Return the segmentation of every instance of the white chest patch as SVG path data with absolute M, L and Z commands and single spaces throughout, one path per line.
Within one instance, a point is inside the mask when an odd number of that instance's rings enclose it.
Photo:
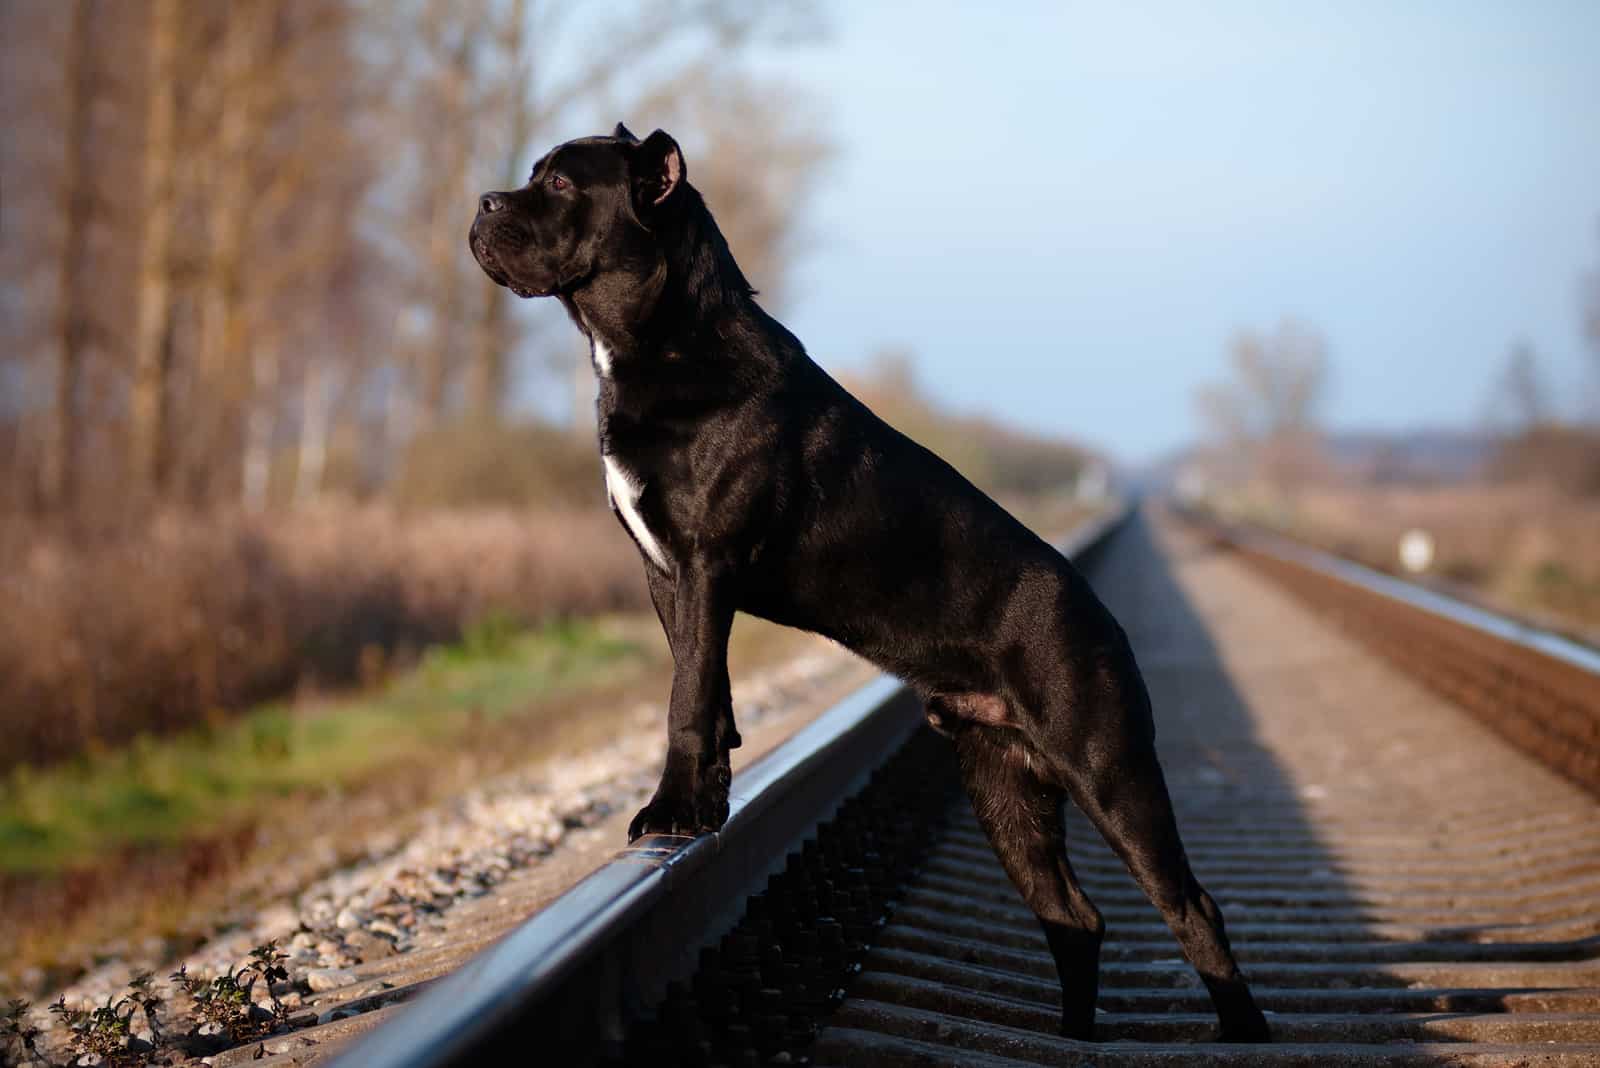
M 630 532 L 649 558 L 663 571 L 671 571 L 664 549 L 648 529 L 637 507 L 638 500 L 642 490 L 642 484 L 612 456 L 606 455 L 603 459 L 608 495 Z M 597 343 L 597 355 L 600 347 Z
M 593 360 L 598 373 L 602 376 L 609 376 L 611 368 L 611 351 L 605 343 L 596 335 L 593 339 L 592 350 Z

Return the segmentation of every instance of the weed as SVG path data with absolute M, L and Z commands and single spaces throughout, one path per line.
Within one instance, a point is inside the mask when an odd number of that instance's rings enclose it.
M 270 940 L 265 944 L 255 947 L 251 953 L 254 968 L 267 986 L 267 990 L 272 1006 L 273 1018 L 279 1026 L 287 1023 L 288 1011 L 271 984 L 288 981 L 289 975 L 286 965 L 289 956 L 280 950 L 276 940 Z
M 69 1007 L 63 996 L 48 1008 L 63 1032 L 67 1066 L 88 1062 L 111 1068 L 142 1068 L 173 1046 L 173 1036 L 163 1030 L 164 1000 L 155 988 L 151 972 L 134 975 L 122 996 L 110 995 L 102 1005 L 86 1009 Z M 209 980 L 195 979 L 182 966 L 170 978 L 193 1002 L 194 1024 L 187 1033 L 192 1037 L 208 1029 L 229 1046 L 262 1038 L 288 1025 L 289 1010 L 272 986 L 288 981 L 287 956 L 273 940 L 252 949 L 249 962 Z M 6 1064 L 51 1066 L 55 1063 L 40 1049 L 41 1030 L 28 1022 L 29 1002 L 13 999 L 0 1022 L 0 1050 Z M 256 1005 L 253 992 L 258 983 L 266 989 L 271 1008 Z M 135 1023 L 141 1021 L 149 1039 L 138 1036 Z
M 250 962 L 236 969 L 230 968 L 207 982 L 188 975 L 186 965 L 171 975 L 172 981 L 192 999 L 198 1019 L 234 1044 L 263 1037 L 288 1023 L 288 1010 L 273 989 L 273 983 L 287 981 L 289 973 L 283 963 L 288 959 L 273 940 L 252 950 Z M 256 1006 L 252 994 L 257 982 L 265 988 L 271 1003 L 270 1010 Z
M 4 1017 L 0 1019 L 0 1054 L 4 1054 L 4 1063 L 20 1065 L 26 1063 L 49 1064 L 38 1049 L 40 1030 L 26 1021 L 32 1005 L 24 1000 L 10 1000 Z
M 90 1009 L 68 1008 L 63 997 L 49 1008 L 67 1033 L 67 1049 L 71 1058 L 68 1063 L 78 1063 L 88 1056 L 110 1068 L 136 1068 L 150 1063 L 162 1040 L 160 1017 L 163 1001 L 153 988 L 151 973 L 142 973 L 130 981 L 130 992 L 119 998 L 114 995 L 108 996 L 103 1005 Z M 149 1042 L 135 1037 L 133 1023 L 140 1015 L 152 1037 Z M 47 1063 L 34 1047 L 30 1047 L 40 1063 Z

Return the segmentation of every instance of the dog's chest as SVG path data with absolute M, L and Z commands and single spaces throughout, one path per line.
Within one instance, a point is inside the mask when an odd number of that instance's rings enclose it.
M 608 500 L 636 542 L 651 562 L 663 570 L 670 570 L 668 559 L 661 542 L 651 531 L 642 514 L 640 503 L 645 488 L 644 479 L 621 458 L 613 453 L 605 427 L 605 417 L 602 411 L 601 448 Z M 596 371 L 603 383 L 610 378 L 612 367 L 612 349 L 596 334 L 591 337 L 591 356 Z
M 716 407 L 704 405 L 695 381 L 685 404 L 683 384 L 666 375 L 651 372 L 652 361 L 669 362 L 677 358 L 671 353 L 641 353 L 624 347 L 621 352 L 595 333 L 591 334 L 591 357 L 600 382 L 597 403 L 599 442 L 609 502 L 650 565 L 670 574 L 674 569 L 674 549 L 699 520 L 694 484 L 705 473 L 693 457 L 699 452 L 702 408 L 715 414 Z
M 639 507 L 644 490 L 644 481 L 617 456 L 602 452 L 608 496 L 613 507 L 641 549 L 654 564 L 664 571 L 671 571 L 668 557 L 661 543 L 650 530 Z

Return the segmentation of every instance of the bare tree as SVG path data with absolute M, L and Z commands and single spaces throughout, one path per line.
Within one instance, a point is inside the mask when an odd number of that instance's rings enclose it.
M 228 5 L 159 0 L 128 4 L 69 0 L 0 6 L 0 83 L 9 120 L 0 134 L 5 176 L 0 388 L 0 444 L 11 473 L 0 508 L 30 492 L 65 512 L 73 502 L 270 506 L 281 487 L 284 500 L 305 501 L 354 470 L 390 479 L 413 435 L 465 411 L 477 427 L 497 422 L 524 359 L 557 365 L 533 339 L 555 317 L 516 302 L 481 276 L 462 239 L 481 189 L 519 184 L 538 146 L 585 128 L 606 129 L 619 118 L 679 125 L 695 154 L 697 177 L 768 300 L 781 297 L 784 266 L 798 244 L 793 221 L 809 187 L 804 159 L 821 158 L 809 119 L 759 82 L 731 74 L 746 43 L 806 25 L 802 0 L 630 0 L 617 8 L 511 0 L 240 0 Z
M 166 439 L 169 432 L 170 378 L 172 355 L 173 270 L 172 243 L 175 211 L 177 86 L 182 7 L 179 0 L 152 0 L 148 33 L 149 53 L 144 154 L 143 233 L 138 279 L 138 319 L 136 324 L 131 409 L 130 447 L 134 481 L 150 494 L 161 492 L 167 471 Z
M 185 249 L 171 250 L 174 273 L 187 264 L 194 282 L 191 345 L 176 361 L 165 395 L 180 405 L 187 432 L 183 468 L 189 499 L 196 504 L 218 503 L 239 493 L 248 507 L 263 507 L 275 443 L 299 392 L 286 388 L 303 369 L 308 312 L 313 296 L 326 287 L 335 263 L 350 264 L 344 252 L 371 178 L 363 156 L 358 108 L 373 106 L 357 94 L 361 81 L 351 54 L 355 7 L 347 0 L 304 0 L 288 6 L 271 0 L 248 0 L 225 10 L 205 5 L 187 8 L 196 22 L 180 45 L 193 90 L 180 94 L 179 157 L 191 161 L 176 172 L 178 231 L 199 236 Z M 175 345 L 185 328 L 180 317 L 169 325 Z M 180 285 L 172 305 L 181 309 L 186 297 Z
M 1316 415 L 1326 388 L 1328 365 L 1326 343 L 1316 330 L 1288 319 L 1269 335 L 1244 330 L 1231 343 L 1228 379 L 1200 387 L 1195 398 L 1202 419 L 1251 473 L 1264 477 L 1282 491 L 1290 491 L 1297 480 L 1320 468 Z
M 126 256 L 130 183 L 114 168 L 129 146 L 115 110 L 129 85 L 128 52 L 116 47 L 144 22 L 133 9 L 93 0 L 53 4 L 10 4 L 0 7 L 0 87 L 5 121 L 0 124 L 0 264 L 5 280 L 0 287 L 0 357 L 7 393 L 2 408 L 12 486 L 0 499 L 17 506 L 43 506 L 65 515 L 81 506 L 105 503 L 106 473 L 97 460 L 116 439 L 126 369 L 120 362 L 127 291 L 116 282 L 132 274 Z
M 1542 485 L 1581 495 L 1600 495 L 1600 432 L 1589 426 L 1561 418 L 1552 403 L 1546 378 L 1533 346 L 1524 340 L 1511 347 L 1504 367 L 1496 379 L 1489 403 L 1491 424 L 1498 432 L 1498 442 L 1489 466 L 1490 475 L 1506 481 Z
M 504 113 L 503 164 L 497 177 L 499 188 L 513 188 L 520 184 L 521 170 L 530 152 L 533 129 L 533 106 L 530 98 L 533 81 L 533 54 L 527 0 L 511 0 L 502 16 L 502 22 L 495 35 L 503 68 L 494 111 Z M 476 321 L 467 388 L 467 410 L 476 422 L 498 423 L 506 394 L 508 351 L 511 342 L 508 325 L 511 294 L 485 277 L 477 280 L 480 308 Z
M 1327 361 L 1325 342 L 1316 331 L 1287 319 L 1269 336 L 1245 330 L 1235 337 L 1230 347 L 1230 376 L 1224 382 L 1204 387 L 1199 395 L 1203 415 L 1228 437 L 1244 440 L 1264 440 L 1281 433 L 1311 428 L 1326 383 Z
M 464 204 L 472 202 L 467 191 L 473 145 L 474 109 L 480 90 L 478 79 L 479 24 L 484 20 L 479 5 L 463 6 L 450 0 L 437 0 L 428 7 L 425 27 L 429 50 L 434 53 L 436 72 L 432 80 L 433 121 L 423 128 L 430 164 L 424 170 L 427 230 L 427 283 L 434 293 L 431 339 L 418 348 L 416 430 L 425 432 L 443 421 L 453 360 L 459 341 L 465 285 L 461 263 Z
M 93 12 L 90 0 L 71 0 L 63 81 L 66 104 L 66 154 L 61 177 L 61 213 L 65 232 L 58 262 L 55 331 L 57 351 L 51 428 L 42 471 L 42 494 L 49 508 L 65 512 L 75 503 L 78 475 L 79 415 L 83 382 L 84 351 L 88 344 L 86 315 L 82 309 L 78 273 L 86 261 L 93 199 L 88 160 L 97 72 L 90 54 Z
M 1520 433 L 1537 427 L 1547 422 L 1551 415 L 1547 391 L 1537 355 L 1532 345 L 1525 340 L 1520 340 L 1511 347 L 1495 393 L 1491 400 L 1492 418 L 1512 433 Z
M 307 503 L 321 494 L 337 394 L 342 383 L 334 368 L 328 361 L 314 360 L 307 365 L 302 381 L 301 424 L 292 500 L 298 504 Z
M 236 426 L 249 388 L 243 377 L 248 373 L 242 353 L 248 342 L 245 278 L 251 226 L 259 217 L 252 204 L 252 179 L 260 161 L 255 149 L 265 141 L 262 135 L 272 65 L 267 53 L 273 38 L 275 5 L 266 0 L 243 0 L 230 6 L 223 22 L 219 57 L 208 81 L 208 104 L 202 121 L 216 126 L 214 138 L 196 144 L 207 149 L 204 197 L 208 251 L 200 303 L 200 335 L 195 376 L 206 404 L 196 412 L 199 423 L 198 447 L 191 456 L 192 490 L 204 498 L 220 491 L 221 456 L 233 453 L 232 428 Z

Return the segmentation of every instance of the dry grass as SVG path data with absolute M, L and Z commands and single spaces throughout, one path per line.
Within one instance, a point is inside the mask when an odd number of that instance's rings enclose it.
M 90 965 L 97 951 L 117 952 L 157 935 L 176 953 L 265 888 L 301 863 L 306 828 L 335 828 L 341 849 L 459 785 L 553 750 L 581 751 L 616 729 L 623 710 L 666 694 L 671 666 L 646 596 L 637 552 L 608 513 L 592 510 L 410 512 L 345 504 L 276 517 L 163 518 L 137 534 L 67 537 L 0 525 L 6 612 L 0 615 L 0 718 L 9 739 L 0 756 L 0 798 L 22 815 L 0 826 L 0 848 L 17 861 L 0 878 L 0 972 L 41 967 L 30 985 L 58 984 Z M 572 629 L 548 626 L 531 636 L 508 625 L 617 611 L 631 653 L 577 679 L 571 655 L 552 684 L 528 649 L 498 658 L 476 636 L 506 634 L 513 643 Z M 787 657 L 806 638 L 747 619 L 736 626 L 730 666 L 737 672 Z M 440 649 L 416 663 L 423 647 L 462 638 L 472 677 L 459 685 L 414 686 L 438 674 Z M 1007 501 L 1040 529 L 1057 532 L 1082 516 L 1076 502 Z M 41 840 L 42 813 L 70 831 L 105 823 L 119 840 Z M 221 783 L 232 802 L 189 801 Z M 319 748 L 299 736 L 314 727 L 337 737 Z M 318 695 L 320 687 L 362 683 L 358 694 Z M 261 786 L 246 798 L 237 787 L 247 779 Z M 140 812 L 144 830 L 125 817 L 130 805 Z M 471 730 L 450 730 L 466 714 Z
M 0 989 L 38 996 L 77 977 L 102 957 L 141 953 L 158 957 L 179 956 L 265 902 L 280 899 L 328 870 L 364 856 L 376 832 L 409 834 L 417 812 L 464 789 L 531 762 L 590 750 L 630 728 L 640 702 L 660 703 L 669 691 L 672 666 L 666 644 L 652 612 L 599 620 L 588 631 L 629 648 L 626 657 L 593 661 L 599 669 L 558 687 L 540 683 L 536 669 L 505 687 L 502 715 L 484 715 L 481 691 L 473 697 L 470 728 L 440 737 L 428 723 L 458 718 L 467 687 L 441 687 L 421 716 L 407 715 L 405 695 L 430 675 L 427 663 L 400 675 L 380 694 L 362 693 L 298 703 L 292 714 L 313 724 L 364 716 L 375 703 L 389 708 L 391 731 L 412 741 L 368 756 L 307 788 L 262 795 L 254 805 L 233 805 L 225 818 L 189 826 L 186 833 L 105 852 L 80 866 L 0 875 Z M 790 658 L 815 639 L 761 620 L 741 618 L 734 629 L 728 662 L 735 678 Z M 478 675 L 528 663 L 526 652 L 513 648 L 507 664 L 479 656 L 461 667 Z
M 1274 522 L 1296 536 L 1373 567 L 1395 572 L 1399 537 L 1408 529 L 1419 528 L 1431 533 L 1437 547 L 1433 573 L 1503 609 L 1592 636 L 1600 626 L 1600 499 L 1575 497 L 1542 487 L 1485 485 L 1447 488 L 1325 487 L 1306 489 L 1297 495 L 1292 509 L 1276 510 Z
M 5 611 L 0 617 L 0 722 L 6 737 L 0 770 L 20 762 L 46 763 L 148 732 L 161 733 L 218 720 L 228 712 L 305 685 L 323 686 L 372 681 L 395 659 L 430 643 L 450 640 L 478 621 L 500 617 L 526 623 L 648 605 L 636 554 L 609 514 L 598 511 L 403 514 L 381 507 L 329 506 L 265 520 L 237 515 L 200 520 L 168 516 L 135 534 L 69 539 L 15 527 L 0 531 Z

